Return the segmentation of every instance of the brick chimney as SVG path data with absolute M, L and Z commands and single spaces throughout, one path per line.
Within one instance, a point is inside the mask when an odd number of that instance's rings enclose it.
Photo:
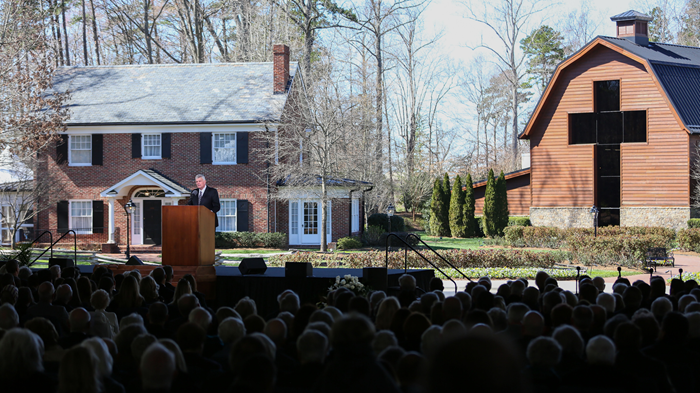
M 651 16 L 632 10 L 611 17 L 611 20 L 616 22 L 617 26 L 617 37 L 627 39 L 641 46 L 646 46 L 649 44 L 648 29 L 648 22 L 652 20 Z
M 274 45 L 273 49 L 274 57 L 274 71 L 273 86 L 274 94 L 282 94 L 286 92 L 287 83 L 289 79 L 289 47 L 285 45 Z

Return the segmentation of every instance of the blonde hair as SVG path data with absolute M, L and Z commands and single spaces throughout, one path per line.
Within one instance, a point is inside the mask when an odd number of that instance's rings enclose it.
M 183 278 L 179 280 L 175 290 L 172 302 L 169 304 L 177 305 L 177 302 L 180 298 L 181 297 L 186 294 L 192 294 L 192 289 L 189 282 L 185 279 Z
M 137 278 L 133 275 L 129 275 L 124 278 L 119 291 L 115 297 L 115 300 L 118 307 L 128 308 L 139 307 L 144 303 L 144 299 L 139 292 L 139 286 Z
M 147 302 L 151 302 L 155 301 L 159 299 L 158 289 L 158 285 L 153 277 L 149 276 L 145 276 L 141 279 L 140 286 L 140 294 Z
M 100 374 L 97 367 L 99 361 L 96 355 L 92 350 L 82 346 L 76 346 L 66 351 L 60 363 L 59 370 L 59 378 L 58 393 L 90 393 L 102 391 Z

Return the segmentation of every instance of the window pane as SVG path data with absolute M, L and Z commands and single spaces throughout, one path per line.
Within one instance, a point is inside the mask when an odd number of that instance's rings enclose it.
M 626 111 L 624 114 L 624 142 L 647 142 L 647 136 L 646 111 Z
M 231 163 L 235 162 L 236 158 L 236 143 L 235 133 L 214 133 L 213 138 L 214 162 Z
M 587 144 L 596 142 L 596 113 L 581 113 L 579 114 L 570 114 L 569 117 L 570 139 L 570 144 Z
M 598 158 L 597 156 L 598 176 L 620 176 L 620 147 L 619 146 L 597 146 Z
M 91 151 L 91 135 L 86 135 L 82 136 L 70 135 L 70 148 L 71 164 L 90 164 L 92 156 Z
M 157 135 L 143 135 L 143 157 L 161 157 L 161 135 L 159 134 Z
M 298 202 L 292 202 L 290 207 L 291 211 L 291 234 L 298 234 L 299 219 L 298 216 Z
M 602 177 L 598 179 L 598 202 L 601 208 L 620 208 L 620 177 Z
M 132 225 L 133 229 L 133 234 L 136 235 L 140 235 L 141 233 L 140 228 L 141 230 L 141 213 L 140 202 L 133 202 L 135 206 L 133 213 L 132 212 L 133 221 Z
M 219 225 L 216 230 L 219 232 L 232 232 L 236 231 L 236 200 L 221 200 L 221 209 L 217 214 L 219 222 Z
M 599 144 L 618 144 L 622 142 L 623 135 L 622 122 L 622 112 L 609 112 L 607 113 L 600 113 L 598 117 L 598 127 L 597 140 Z
M 598 112 L 613 111 L 620 111 L 620 84 L 619 80 L 614 80 L 612 81 L 603 81 L 595 82 L 595 87 L 596 111 Z
M 78 234 L 88 234 L 92 233 L 92 201 L 73 201 L 70 203 L 71 217 L 71 229 L 75 231 Z

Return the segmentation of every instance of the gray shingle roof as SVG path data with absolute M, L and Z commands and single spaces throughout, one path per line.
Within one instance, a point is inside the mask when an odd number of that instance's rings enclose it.
M 242 123 L 279 120 L 288 94 L 273 94 L 273 63 L 220 63 L 214 64 L 102 66 L 92 67 L 62 67 L 57 71 L 54 82 L 54 90 L 59 91 L 71 90 L 72 95 L 69 105 L 71 113 L 68 125 L 129 124 L 151 124 Z M 290 63 L 290 80 L 296 74 L 297 63 Z
M 149 175 L 171 188 L 183 194 L 188 194 L 191 190 L 187 188 L 172 180 L 154 169 L 142 169 L 143 172 Z
M 626 39 L 609 37 L 600 37 L 625 50 L 646 60 L 649 64 L 682 121 L 691 133 L 700 133 L 700 48 L 660 43 L 650 43 L 646 46 L 638 45 Z

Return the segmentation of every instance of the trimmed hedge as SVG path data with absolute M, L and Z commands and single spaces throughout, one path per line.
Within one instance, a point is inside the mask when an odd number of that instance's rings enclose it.
M 352 237 L 345 237 L 338 239 L 336 248 L 345 250 L 361 248 L 362 246 L 362 242 L 356 238 Z
M 532 225 L 530 220 L 528 216 L 516 216 L 512 217 L 509 217 L 508 227 L 509 226 L 530 226 Z
M 241 248 L 286 248 L 288 245 L 286 234 L 282 233 L 269 233 L 247 232 L 220 232 L 215 234 L 215 247 L 224 249 Z
M 367 222 L 367 226 L 374 226 L 382 228 L 384 231 L 388 227 L 389 221 L 388 215 L 383 213 L 374 213 L 368 217 Z M 401 232 L 405 230 L 405 225 L 403 217 L 394 214 L 391 218 L 391 232 Z
M 568 258 L 568 252 L 535 252 L 523 250 L 440 250 L 441 255 L 459 269 L 474 268 L 551 268 L 556 263 L 562 262 Z M 382 251 L 370 251 L 364 252 L 347 254 L 335 253 L 298 252 L 291 255 L 270 256 L 268 264 L 282 266 L 286 262 L 310 262 L 316 267 L 324 265 L 330 267 L 360 268 L 367 267 L 383 267 L 385 263 L 386 253 Z M 404 266 L 404 251 L 393 251 L 389 253 L 389 268 L 401 270 Z M 432 266 L 415 253 L 409 251 L 407 260 L 409 268 L 431 268 Z M 449 267 L 436 256 L 428 251 L 422 250 L 421 254 L 441 268 Z
M 568 247 L 572 254 L 573 259 L 584 265 L 598 264 L 602 265 L 612 263 L 617 265 L 630 266 L 635 266 L 641 264 L 644 260 L 647 249 L 651 247 L 666 247 L 666 239 L 658 235 L 624 235 L 602 236 L 594 237 L 579 233 L 575 233 L 567 238 Z
M 568 238 L 575 236 L 581 236 L 594 237 L 594 232 L 592 228 L 579 228 L 561 229 L 554 227 L 515 227 L 511 226 L 506 228 L 504 232 L 505 237 L 511 246 L 523 247 L 568 248 Z M 672 247 L 676 237 L 676 233 L 673 229 L 658 227 L 603 227 L 598 229 L 598 237 L 622 237 L 657 236 L 663 239 L 663 244 L 658 247 Z
M 362 242 L 366 245 L 379 245 L 380 243 L 381 235 L 386 231 L 380 227 L 371 225 L 369 225 L 362 234 Z
M 683 250 L 690 251 L 700 252 L 700 228 L 690 228 L 688 229 L 682 229 L 678 231 L 677 235 L 679 248 Z
M 688 228 L 700 228 L 700 218 L 692 218 L 687 221 Z

